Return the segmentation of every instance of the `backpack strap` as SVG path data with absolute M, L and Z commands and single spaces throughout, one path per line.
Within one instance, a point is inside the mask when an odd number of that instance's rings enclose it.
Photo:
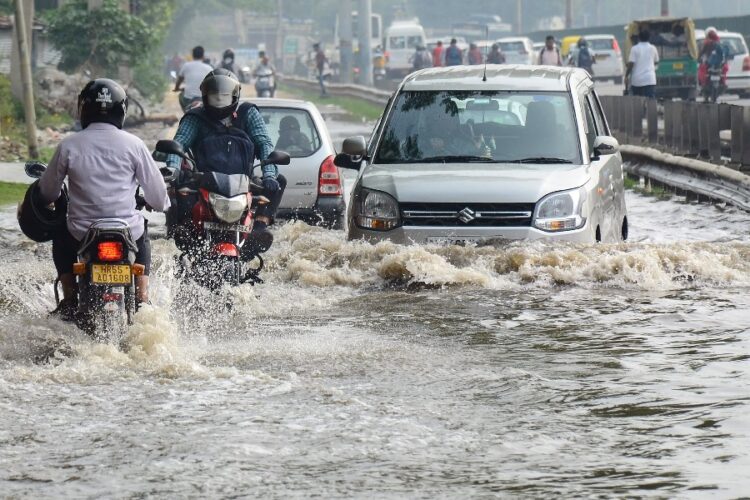
M 235 113 L 232 121 L 232 125 L 236 128 L 243 130 L 245 125 L 247 122 L 247 117 L 252 109 L 258 110 L 257 106 L 249 102 L 242 102 Z

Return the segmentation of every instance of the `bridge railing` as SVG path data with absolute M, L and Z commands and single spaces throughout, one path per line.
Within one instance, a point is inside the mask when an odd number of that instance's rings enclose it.
M 653 100 L 636 96 L 600 96 L 611 129 L 621 143 L 652 147 L 672 154 L 694 158 L 705 159 L 713 163 L 726 165 L 736 170 L 750 171 L 750 107 L 722 103 L 716 104 L 685 101 L 667 101 L 658 104 Z

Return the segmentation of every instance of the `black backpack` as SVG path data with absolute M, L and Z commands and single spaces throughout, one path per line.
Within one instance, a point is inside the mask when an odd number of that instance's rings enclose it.
M 237 174 L 243 174 L 250 175 L 255 157 L 255 145 L 244 128 L 250 110 L 258 107 L 246 102 L 241 104 L 233 116 L 231 124 L 227 126 L 208 115 L 202 106 L 189 111 L 183 118 L 190 115 L 198 117 L 209 133 L 199 138 L 191 148 L 198 170 L 204 172 L 217 172 L 230 175 Z
M 595 63 L 589 49 L 587 47 L 583 47 L 579 49 L 578 58 L 578 62 L 577 66 L 581 68 L 590 68 Z

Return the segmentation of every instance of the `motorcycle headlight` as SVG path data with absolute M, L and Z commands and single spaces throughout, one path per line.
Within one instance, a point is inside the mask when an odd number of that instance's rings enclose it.
M 544 231 L 555 232 L 572 230 L 582 228 L 587 219 L 583 216 L 583 207 L 586 200 L 586 191 L 582 188 L 573 190 L 560 192 L 551 194 L 542 199 L 537 205 L 533 226 Z
M 213 211 L 217 218 L 226 223 L 234 223 L 240 220 L 247 206 L 247 196 L 244 194 L 229 198 L 213 193 L 209 193 L 209 202 Z
M 400 225 L 400 215 L 398 203 L 394 198 L 387 194 L 379 191 L 374 191 L 366 189 L 362 189 L 358 206 L 358 212 L 355 218 L 356 224 L 361 228 L 379 231 L 387 231 L 395 228 Z

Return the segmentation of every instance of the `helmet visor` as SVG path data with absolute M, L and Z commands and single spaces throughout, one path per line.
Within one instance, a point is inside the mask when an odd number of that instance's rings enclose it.
M 233 92 L 212 92 L 207 95 L 207 100 L 209 105 L 215 108 L 224 108 L 233 104 Z

